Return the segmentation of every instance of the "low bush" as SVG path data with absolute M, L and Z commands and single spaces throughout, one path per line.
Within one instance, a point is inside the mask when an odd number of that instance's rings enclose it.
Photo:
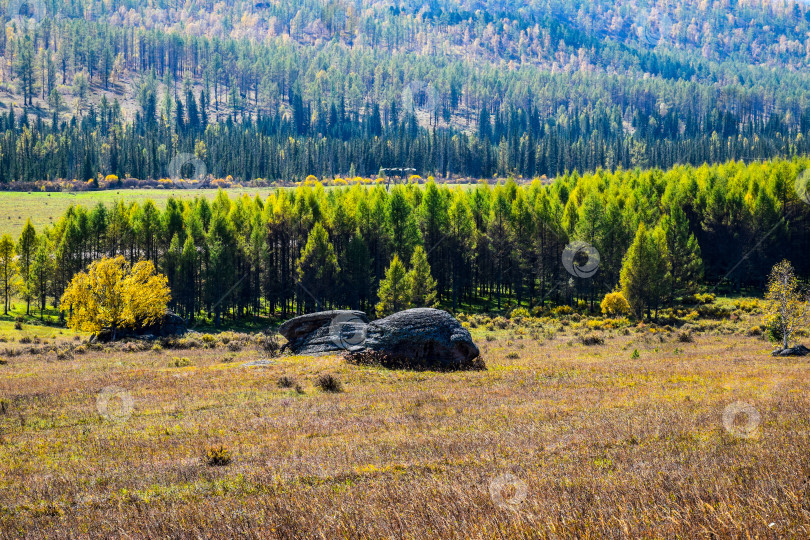
M 169 367 L 178 367 L 176 368 L 186 367 L 192 365 L 192 363 L 189 358 L 185 357 L 173 357 L 169 363 Z
M 752 336 L 761 336 L 763 335 L 763 331 L 762 327 L 757 325 L 752 327 L 747 331 L 747 335 Z
M 694 338 L 691 331 L 687 330 L 678 333 L 677 340 L 682 343 L 690 343 L 694 342 Z
M 722 319 L 729 318 L 733 310 L 731 307 L 712 304 L 699 306 L 697 312 L 701 318 L 716 319 Z
M 513 310 L 510 314 L 510 319 L 519 321 L 522 319 L 530 317 L 530 313 L 528 309 L 521 307 Z
M 341 381 L 335 376 L 331 374 L 323 374 L 318 377 L 316 381 L 316 386 L 325 392 L 333 393 L 337 393 L 342 392 L 343 388 Z
M 296 385 L 296 381 L 291 377 L 285 375 L 280 377 L 277 383 L 279 388 L 292 388 Z
M 208 466 L 224 466 L 229 465 L 232 461 L 232 457 L 230 451 L 222 445 L 210 448 L 206 451 L 204 459 Z
M 580 337 L 580 341 L 583 345 L 588 346 L 599 345 L 603 345 L 605 341 L 601 336 L 591 334 L 584 336 Z
M 74 354 L 71 348 L 66 348 L 64 349 L 57 349 L 56 354 L 57 360 L 65 361 L 74 359 Z
M 756 314 L 761 313 L 761 310 L 758 299 L 742 299 L 735 301 L 735 308 L 743 312 L 751 314 Z
M 496 327 L 500 329 L 504 329 L 508 328 L 511 324 L 511 321 L 503 317 L 499 316 L 494 319 L 493 318 L 492 324 Z
M 556 316 L 560 316 L 569 315 L 574 312 L 570 306 L 564 305 L 556 307 L 551 311 L 552 315 Z
M 266 353 L 271 357 L 275 357 L 280 355 L 281 346 L 277 340 L 275 335 L 267 335 L 265 334 L 257 336 L 256 341 L 257 345 Z
M 703 294 L 695 294 L 686 296 L 681 299 L 681 303 L 688 305 L 703 305 L 712 304 L 716 299 L 716 295 L 709 293 Z

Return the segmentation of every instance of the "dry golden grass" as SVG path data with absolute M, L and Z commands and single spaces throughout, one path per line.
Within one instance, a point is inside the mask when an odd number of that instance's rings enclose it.
M 582 321 L 552 331 L 540 328 L 472 329 L 490 369 L 482 372 L 441 373 L 398 371 L 348 365 L 338 357 L 280 357 L 267 366 L 243 367 L 264 355 L 250 346 L 132 352 L 124 352 L 122 345 L 58 360 L 54 354 L 12 356 L 0 369 L 0 430 L 0 529 L 3 537 L 386 538 L 805 538 L 810 536 L 810 468 L 810 362 L 806 359 L 772 359 L 767 342 L 749 336 L 696 334 L 693 342 L 680 342 L 676 331 L 622 330 L 598 331 L 606 343 L 586 346 L 574 334 L 591 332 Z M 341 393 L 325 393 L 315 385 L 322 374 L 334 374 L 344 385 Z M 758 426 L 744 415 L 722 414 L 737 401 L 751 405 L 759 416 Z M 231 462 L 213 467 L 205 456 L 225 449 Z M 175 357 L 188 358 L 191 365 L 171 368 Z

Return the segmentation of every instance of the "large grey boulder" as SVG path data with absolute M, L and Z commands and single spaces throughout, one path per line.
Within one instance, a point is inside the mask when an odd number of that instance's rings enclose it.
M 314 313 L 294 318 L 282 324 L 278 331 L 288 340 L 287 347 L 296 354 L 325 354 L 345 352 L 349 360 L 356 363 L 373 363 L 393 367 L 420 369 L 449 370 L 483 368 L 479 350 L 472 340 L 470 333 L 450 314 L 444 311 L 430 308 L 418 308 L 403 311 L 369 323 L 365 313 L 358 311 L 330 311 Z
M 349 359 L 360 363 L 373 362 L 392 367 L 444 370 L 479 369 L 484 367 L 478 347 L 474 343 L 468 330 L 464 328 L 456 318 L 446 311 L 429 308 L 415 308 L 396 313 L 388 317 L 371 322 L 366 329 L 366 337 L 363 345 L 349 350 Z
M 365 334 L 365 329 L 369 321 L 365 313 L 361 311 L 341 310 L 333 310 L 308 314 L 296 317 L 285 322 L 280 326 L 278 332 L 289 341 L 284 347 L 297 354 L 325 354 L 343 351 L 356 346 L 363 341 Z

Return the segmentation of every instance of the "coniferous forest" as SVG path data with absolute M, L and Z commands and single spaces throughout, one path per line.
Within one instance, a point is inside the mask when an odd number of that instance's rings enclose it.
M 178 174 L 171 166 L 177 154 L 194 154 L 213 177 L 263 183 L 300 181 L 306 177 L 373 176 L 382 168 L 405 167 L 436 178 L 555 177 L 571 171 L 614 170 L 790 157 L 807 153 L 810 116 L 807 33 L 810 28 L 810 7 L 803 3 L 765 4 L 734 1 L 731 17 L 725 4 L 690 1 L 673 4 L 649 2 L 498 1 L 366 2 L 347 1 L 188 3 L 165 2 L 8 0 L 4 18 L 6 31 L 0 37 L 0 103 L 0 185 L 13 189 L 14 182 L 81 181 L 107 177 L 155 180 Z
M 132 262 L 149 259 L 168 278 L 174 310 L 193 320 L 197 314 L 232 320 L 255 315 L 272 316 L 343 307 L 373 310 L 381 283 L 394 257 L 408 265 L 419 247 L 426 254 L 439 302 L 455 311 L 474 310 L 497 311 L 567 304 L 597 310 L 604 295 L 619 287 L 623 272 L 646 271 L 642 310 L 656 310 L 703 290 L 730 293 L 761 289 L 770 268 L 788 253 L 802 276 L 810 271 L 807 192 L 795 187 L 807 179 L 807 159 L 747 165 L 739 163 L 699 167 L 682 166 L 668 171 L 626 171 L 563 175 L 553 185 L 504 183 L 472 186 L 419 185 L 324 187 L 320 184 L 278 189 L 267 198 L 232 198 L 222 189 L 212 202 L 202 196 L 191 200 L 170 198 L 162 212 L 152 201 L 70 208 L 51 228 L 37 232 L 29 224 L 16 241 L 28 297 L 35 309 L 57 302 L 74 274 L 101 257 L 122 255 Z M 580 275 L 565 268 L 565 247 L 578 241 L 596 248 L 599 270 L 595 275 Z

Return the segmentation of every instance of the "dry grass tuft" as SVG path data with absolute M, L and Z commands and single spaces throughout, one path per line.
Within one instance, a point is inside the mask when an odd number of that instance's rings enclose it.
M 334 374 L 324 374 L 318 376 L 315 383 L 318 388 L 325 392 L 334 393 L 339 393 L 343 391 L 343 386 L 340 380 Z
M 232 463 L 232 457 L 230 451 L 221 445 L 221 446 L 209 448 L 205 454 L 204 460 L 207 465 L 212 467 L 217 466 L 226 466 Z

